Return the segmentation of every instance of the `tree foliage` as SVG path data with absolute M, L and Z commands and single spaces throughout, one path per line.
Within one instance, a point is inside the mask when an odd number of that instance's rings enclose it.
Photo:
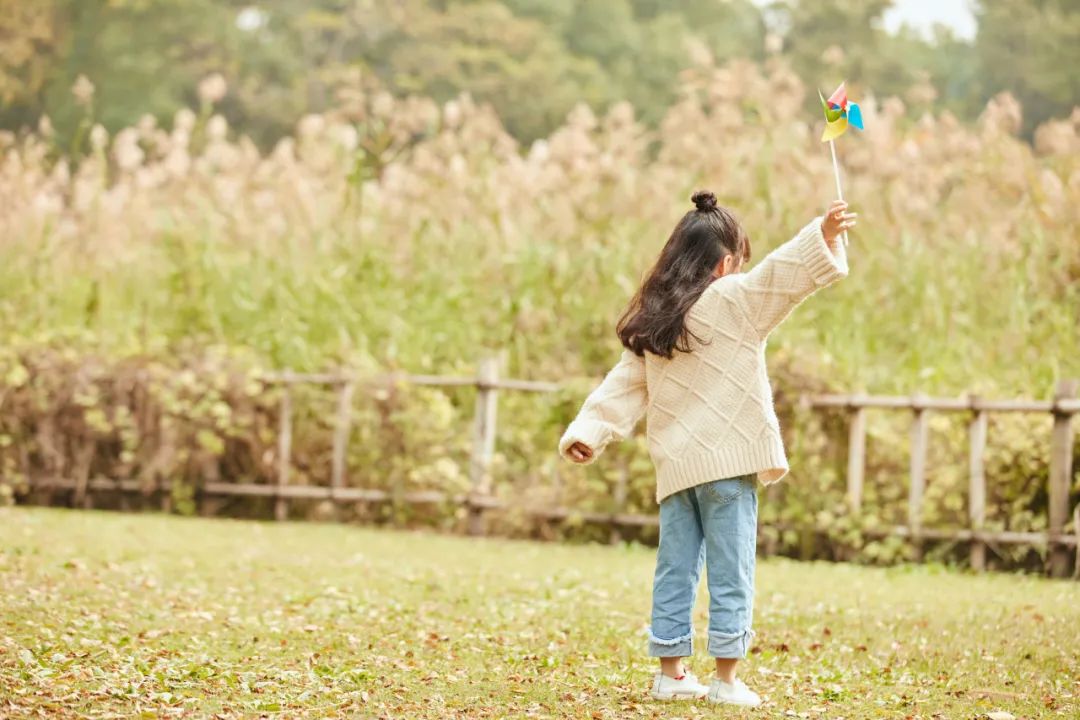
M 579 101 L 601 110 L 627 99 L 653 124 L 679 95 L 679 72 L 706 54 L 721 62 L 732 58 L 765 59 L 767 46 L 778 42 L 805 84 L 822 88 L 844 77 L 879 96 L 900 95 L 916 105 L 935 103 L 972 119 L 992 96 L 1006 89 L 1022 100 L 1026 135 L 1047 118 L 1067 115 L 1080 97 L 1080 8 L 1066 0 L 985 0 L 977 6 L 978 35 L 973 43 L 959 39 L 942 27 L 929 40 L 907 28 L 893 35 L 881 28 L 881 18 L 893 0 L 778 0 L 764 7 L 748 0 L 314 0 L 304 3 L 268 0 L 0 0 L 0 127 L 14 129 L 32 125 L 47 114 L 62 139 L 77 132 L 88 112 L 70 92 L 81 74 L 97 87 L 91 118 L 114 131 L 149 113 L 163 119 L 190 102 L 199 77 L 220 71 L 233 89 L 223 110 L 232 124 L 265 145 L 286 134 L 303 113 L 324 111 L 349 86 L 378 84 L 396 94 L 419 94 L 444 102 L 464 91 L 494 107 L 513 135 L 524 142 L 549 134 Z
M 1066 114 L 1080 101 L 1080 5 L 1074 0 L 982 0 L 977 16 L 980 30 L 975 45 L 975 53 L 981 70 L 978 91 L 981 99 L 986 99 L 1005 87 L 1020 100 L 1025 110 L 1024 129 L 1029 132 L 1049 118 Z

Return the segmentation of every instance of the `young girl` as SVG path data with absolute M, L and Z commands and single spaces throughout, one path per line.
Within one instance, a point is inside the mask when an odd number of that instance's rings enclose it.
M 657 699 L 708 697 L 710 701 L 756 706 L 761 699 L 734 675 L 738 659 L 746 657 L 751 639 L 757 523 L 757 481 L 770 485 L 789 471 L 765 364 L 766 337 L 810 294 L 848 274 L 846 255 L 838 236 L 856 224 L 856 215 L 840 200 L 747 273 L 740 272 L 750 255 L 749 238 L 731 212 L 718 206 L 714 194 L 700 191 L 691 198 L 697 207 L 682 217 L 616 328 L 625 349 L 622 358 L 587 399 L 558 444 L 561 455 L 582 465 L 594 461 L 610 441 L 626 437 L 647 410 L 647 440 L 656 471 L 660 534 L 653 590 L 648 654 L 661 660 L 650 694 Z M 706 566 L 710 600 L 707 650 L 716 660 L 716 676 L 707 688 L 681 662 L 693 651 L 692 609 L 702 568 Z

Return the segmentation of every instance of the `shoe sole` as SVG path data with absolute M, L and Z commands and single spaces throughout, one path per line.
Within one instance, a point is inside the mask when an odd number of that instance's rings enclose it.
M 662 701 L 687 700 L 700 699 L 706 696 L 708 692 L 700 694 L 670 693 L 660 693 L 650 692 L 650 696 L 655 700 Z
M 713 704 L 725 704 L 742 707 L 759 707 L 762 703 L 747 703 L 724 699 L 714 699 L 709 696 L 708 701 Z

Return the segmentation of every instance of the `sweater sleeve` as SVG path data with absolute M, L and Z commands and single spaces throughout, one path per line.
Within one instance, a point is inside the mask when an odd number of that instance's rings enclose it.
M 822 217 L 817 217 L 808 224 L 793 238 L 772 252 L 740 279 L 741 298 L 750 321 L 762 338 L 767 337 L 790 313 L 795 307 L 817 290 L 847 276 L 848 268 L 846 253 L 841 242 L 836 242 L 836 250 L 832 251 L 826 243 L 821 230 Z
M 587 464 L 595 460 L 611 440 L 620 440 L 630 433 L 647 408 L 645 359 L 628 350 L 624 350 L 621 359 L 608 373 L 600 385 L 588 396 L 574 421 L 568 426 L 559 443 L 559 454 L 570 461 L 568 450 L 575 443 L 580 442 L 593 450 L 593 454 Z

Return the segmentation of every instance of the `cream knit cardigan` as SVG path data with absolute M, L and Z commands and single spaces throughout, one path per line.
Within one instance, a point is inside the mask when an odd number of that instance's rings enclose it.
M 842 243 L 836 242 L 833 250 L 825 243 L 819 216 L 748 272 L 727 275 L 712 282 L 688 313 L 686 324 L 703 342 L 687 353 L 676 351 L 672 360 L 646 352 L 643 358 L 625 349 L 620 360 L 585 401 L 576 419 L 569 425 L 559 443 L 559 452 L 569 460 L 568 447 L 579 441 L 593 450 L 592 463 L 610 441 L 628 436 L 641 416 L 647 412 L 647 440 L 657 477 L 656 502 L 680 490 L 717 479 L 754 474 L 766 485 L 781 479 L 789 469 L 766 369 L 765 350 L 767 336 L 792 310 L 815 291 L 847 275 L 847 259 Z

